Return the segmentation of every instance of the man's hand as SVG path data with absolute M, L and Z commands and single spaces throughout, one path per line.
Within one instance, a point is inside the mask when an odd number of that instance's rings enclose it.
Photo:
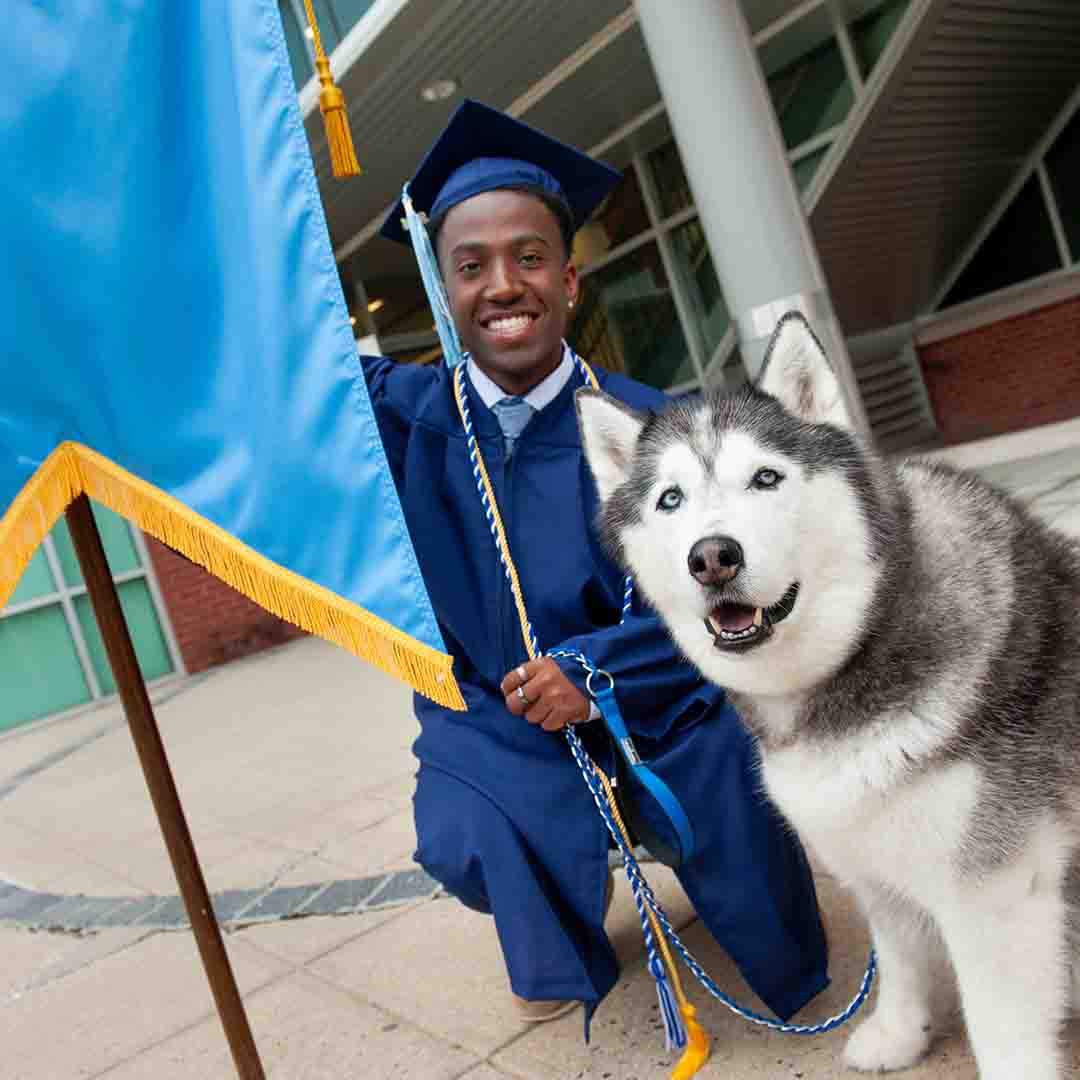
M 571 682 L 552 658 L 544 657 L 528 662 L 509 672 L 502 681 L 501 688 L 509 711 L 516 716 L 524 715 L 530 723 L 540 725 L 544 730 L 553 732 L 588 719 L 590 712 L 589 701 Z

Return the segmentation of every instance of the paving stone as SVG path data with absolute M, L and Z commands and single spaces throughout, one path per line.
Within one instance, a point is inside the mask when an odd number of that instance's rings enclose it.
M 189 925 L 186 908 L 181 897 L 177 896 L 163 897 L 163 902 L 146 918 L 142 921 L 141 925 L 169 928 L 179 928 Z
M 333 883 L 321 893 L 314 897 L 303 909 L 304 915 L 324 915 L 349 913 L 357 910 L 386 882 L 387 874 L 372 877 L 339 881 Z
M 103 906 L 93 926 L 104 928 L 134 925 L 162 903 L 161 897 L 140 897 L 110 898 L 116 902 L 106 907 L 103 900 Z
M 259 889 L 240 889 L 228 890 L 212 895 L 211 900 L 214 913 L 220 924 L 233 921 L 247 908 L 251 906 L 266 892 L 264 887 Z
M 132 920 L 120 925 L 137 926 L 151 926 L 156 925 L 154 917 L 157 911 L 168 902 L 169 897 L 155 896 L 146 897 L 147 903 L 145 908 L 133 915 Z
M 32 921 L 48 909 L 66 898 L 57 894 L 37 892 L 30 890 L 17 889 L 0 900 L 0 919 L 15 921 L 21 923 Z
M 96 925 L 97 918 L 104 912 L 106 905 L 111 905 L 111 900 L 107 898 L 90 897 L 81 894 L 67 897 L 59 903 L 50 907 L 34 920 L 23 920 L 43 929 L 81 929 Z
M 418 868 L 389 875 L 383 888 L 377 891 L 368 902 L 368 907 L 379 907 L 403 903 L 431 895 L 439 888 L 439 884 L 425 872 Z
M 322 883 L 278 888 L 266 893 L 255 905 L 244 912 L 244 921 L 255 921 L 290 917 L 306 902 L 325 887 Z

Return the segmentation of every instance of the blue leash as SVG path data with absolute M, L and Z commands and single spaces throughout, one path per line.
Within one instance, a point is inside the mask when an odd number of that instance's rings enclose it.
M 647 882 L 632 851 L 626 843 L 613 818 L 594 764 L 584 749 L 578 736 L 568 727 L 565 731 L 571 749 L 597 806 L 622 856 L 627 875 L 636 897 L 640 895 L 649 909 L 654 913 L 666 936 L 692 972 L 709 992 L 734 1013 L 755 1024 L 788 1034 L 808 1036 L 823 1034 L 841 1026 L 853 1017 L 869 995 L 877 969 L 876 956 L 871 948 L 866 970 L 857 994 L 842 1011 L 819 1023 L 811 1025 L 793 1024 L 778 1021 L 741 1006 L 715 983 L 681 940 Z M 582 653 L 562 652 L 548 655 L 571 656 L 591 673 L 598 673 Z M 610 673 L 601 672 L 610 679 Z

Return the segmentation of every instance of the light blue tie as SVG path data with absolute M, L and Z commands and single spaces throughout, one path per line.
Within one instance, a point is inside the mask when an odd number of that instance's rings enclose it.
M 537 410 L 520 396 L 505 397 L 494 404 L 493 410 L 504 435 L 505 452 L 508 459 L 512 454 L 516 441 Z

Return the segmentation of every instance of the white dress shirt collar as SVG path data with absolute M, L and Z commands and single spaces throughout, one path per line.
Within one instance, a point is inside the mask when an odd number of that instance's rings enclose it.
M 524 400 L 538 411 L 550 403 L 562 390 L 572 375 L 574 366 L 568 346 L 563 342 L 563 353 L 561 362 L 554 370 L 524 396 Z M 489 409 L 496 403 L 509 395 L 481 370 L 470 355 L 467 360 L 467 374 L 482 401 Z

